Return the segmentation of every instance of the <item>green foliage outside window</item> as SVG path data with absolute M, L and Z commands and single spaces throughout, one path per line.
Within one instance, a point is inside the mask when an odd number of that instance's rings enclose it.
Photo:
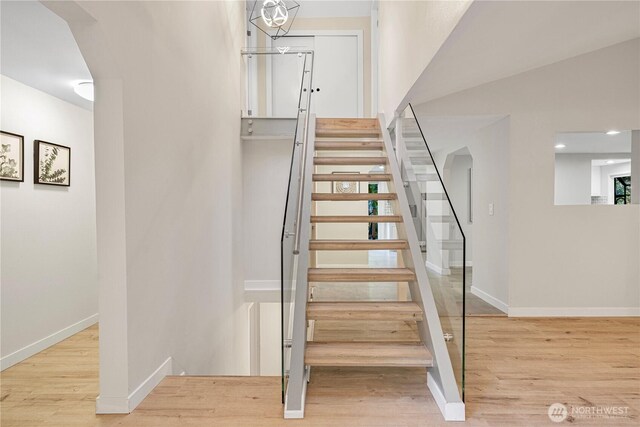
M 614 177 L 614 204 L 618 205 L 631 203 L 631 176 L 626 176 L 622 177 Z

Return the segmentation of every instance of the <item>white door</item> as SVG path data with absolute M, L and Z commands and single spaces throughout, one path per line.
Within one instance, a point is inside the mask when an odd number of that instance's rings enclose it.
M 302 36 L 282 37 L 272 42 L 274 47 L 288 46 L 293 49 L 298 47 L 314 49 L 313 93 L 311 111 L 319 117 L 363 117 L 362 68 L 360 62 L 359 41 L 357 35 L 316 35 L 314 36 Z M 295 55 L 273 55 L 272 59 L 271 78 L 271 108 L 273 116 L 292 117 L 296 116 L 304 57 L 300 58 Z
M 301 85 L 301 81 L 305 57 L 293 54 L 280 54 L 276 55 L 271 55 L 271 96 L 272 104 L 271 115 L 274 117 L 296 117 L 299 99 Z M 314 49 L 314 37 L 283 37 L 273 41 L 272 47 L 289 47 L 293 50 L 298 49 Z
M 312 111 L 319 117 L 362 117 L 362 111 L 359 111 L 359 101 L 361 96 L 359 88 L 359 69 L 358 40 L 357 36 L 326 36 L 315 36 L 315 54 L 313 84 L 315 91 L 312 96 L 313 104 Z

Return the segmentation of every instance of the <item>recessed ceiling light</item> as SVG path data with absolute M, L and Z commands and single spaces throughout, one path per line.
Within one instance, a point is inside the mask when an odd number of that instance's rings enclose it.
M 605 133 L 608 135 L 616 135 L 620 133 L 620 131 L 614 130 L 610 130 Z
M 92 102 L 94 101 L 94 89 L 93 82 L 81 82 L 74 85 L 74 92 L 81 97 Z
M 609 164 L 613 164 L 616 162 L 613 160 L 607 160 L 606 163 Z
M 564 144 L 556 144 L 555 147 L 557 149 L 561 149 L 566 148 L 566 145 Z

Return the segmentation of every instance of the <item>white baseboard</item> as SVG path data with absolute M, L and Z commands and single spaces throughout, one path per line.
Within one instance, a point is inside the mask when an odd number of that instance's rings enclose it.
M 431 270 L 437 274 L 442 275 L 450 275 L 451 273 L 450 269 L 448 268 L 444 268 L 430 262 L 431 261 L 427 261 L 426 260 L 425 265 L 427 269 Z
M 173 358 L 169 357 L 146 379 L 128 396 L 129 404 L 129 412 L 132 412 L 163 379 L 168 375 L 173 375 Z
M 502 301 L 483 291 L 472 285 L 470 289 L 472 294 L 476 296 L 499 310 L 505 313 L 509 313 L 509 308 L 508 304 L 507 304 Z
M 246 292 L 263 291 L 280 291 L 281 287 L 281 280 L 244 280 L 244 289 Z
M 430 391 L 446 422 L 447 421 L 465 421 L 466 417 L 465 410 L 465 405 L 463 401 L 455 402 L 447 402 L 440 388 L 437 384 L 430 372 L 427 372 L 427 384 Z
M 99 396 L 96 400 L 96 414 L 127 414 L 132 412 L 148 395 L 167 375 L 173 375 L 173 358 L 169 357 L 126 398 L 112 397 L 105 397 Z M 184 375 L 187 374 L 183 371 L 177 375 Z
M 4 370 L 42 351 L 51 346 L 56 344 L 73 335 L 93 325 L 98 322 L 98 315 L 97 313 L 39 340 L 20 349 L 10 354 L 5 356 L 0 359 L 0 370 Z
M 450 267 L 459 268 L 462 266 L 462 262 L 460 261 L 450 261 L 449 264 Z M 466 267 L 473 267 L 473 262 L 471 261 L 466 261 Z
M 509 307 L 508 314 L 509 317 L 640 317 L 640 307 Z

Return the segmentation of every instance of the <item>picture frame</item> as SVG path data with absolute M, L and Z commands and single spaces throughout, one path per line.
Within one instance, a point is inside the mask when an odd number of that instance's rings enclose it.
M 359 193 L 360 191 L 360 181 L 332 181 L 332 193 L 348 194 Z M 332 172 L 332 174 L 358 174 L 361 172 Z
M 71 151 L 70 147 L 39 140 L 34 140 L 34 184 L 61 186 L 70 187 Z
M 24 136 L 6 131 L 0 131 L 0 180 L 5 181 L 24 182 Z

